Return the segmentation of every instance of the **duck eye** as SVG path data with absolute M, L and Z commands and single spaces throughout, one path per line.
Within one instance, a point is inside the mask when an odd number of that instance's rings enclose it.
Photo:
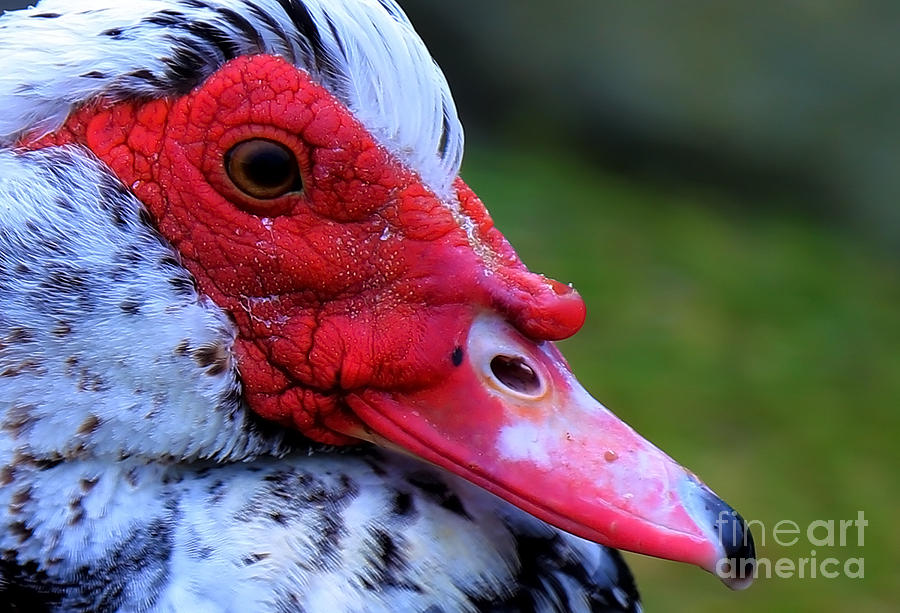
M 228 151 L 225 157 L 225 165 L 227 174 L 236 187 L 249 196 L 258 199 L 267 200 L 277 198 L 289 192 L 302 190 L 302 182 L 296 157 L 291 149 L 280 143 L 264 139 L 252 139 L 238 143 Z

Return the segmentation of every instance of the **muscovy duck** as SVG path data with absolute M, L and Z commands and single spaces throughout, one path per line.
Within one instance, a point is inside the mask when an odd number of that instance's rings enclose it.
M 750 580 L 726 571 L 752 563 L 753 547 L 743 520 L 699 481 L 592 399 L 575 380 L 553 342 L 578 331 L 585 307 L 574 289 L 527 271 L 461 178 L 462 131 L 444 78 L 394 0 L 44 0 L 34 7 L 0 17 L 0 516 L 0 596 L 9 608 L 75 611 L 584 611 L 640 609 L 631 577 L 614 547 L 697 564 L 738 588 Z

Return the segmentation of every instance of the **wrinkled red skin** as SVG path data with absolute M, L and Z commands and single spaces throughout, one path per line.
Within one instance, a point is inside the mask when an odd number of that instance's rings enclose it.
M 585 317 L 583 301 L 571 288 L 529 272 L 494 225 L 479 199 L 459 178 L 454 185 L 458 202 L 447 205 L 426 188 L 418 176 L 381 147 L 343 104 L 294 66 L 277 57 L 260 55 L 232 60 L 191 93 L 179 98 L 140 102 L 96 102 L 74 113 L 59 132 L 22 145 L 33 148 L 78 143 L 90 148 L 148 208 L 162 234 L 177 249 L 202 292 L 234 317 L 238 331 L 235 350 L 248 404 L 263 417 L 294 427 L 319 442 L 342 444 L 353 440 L 342 434 L 361 425 L 343 401 L 347 394 L 380 391 L 391 394 L 428 388 L 451 374 L 453 349 L 463 346 L 472 317 L 481 310 L 494 309 L 534 340 L 567 338 L 579 329 Z M 223 157 L 236 142 L 261 136 L 290 146 L 300 163 L 305 190 L 270 201 L 258 201 L 237 190 L 224 171 Z M 450 208 L 457 205 L 470 221 L 471 240 Z

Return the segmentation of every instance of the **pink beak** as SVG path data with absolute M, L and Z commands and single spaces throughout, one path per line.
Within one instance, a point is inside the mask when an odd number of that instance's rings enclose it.
M 578 384 L 555 345 L 549 342 L 534 343 L 496 315 L 482 314 L 473 319 L 466 347 L 454 372 L 438 386 L 404 393 L 367 390 L 347 398 L 351 408 L 371 431 L 348 433 L 412 453 L 465 478 L 559 528 L 607 546 L 694 564 L 718 575 L 728 586 L 739 590 L 750 585 L 755 561 L 754 545 L 744 520 L 700 481 L 597 402 Z

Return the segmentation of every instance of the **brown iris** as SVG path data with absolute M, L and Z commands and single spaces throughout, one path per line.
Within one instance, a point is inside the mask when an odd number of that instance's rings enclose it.
M 225 157 L 225 165 L 228 176 L 237 188 L 250 197 L 263 200 L 275 199 L 290 192 L 301 191 L 303 187 L 297 160 L 292 150 L 283 144 L 265 139 L 250 139 L 237 144 L 228 151 Z

